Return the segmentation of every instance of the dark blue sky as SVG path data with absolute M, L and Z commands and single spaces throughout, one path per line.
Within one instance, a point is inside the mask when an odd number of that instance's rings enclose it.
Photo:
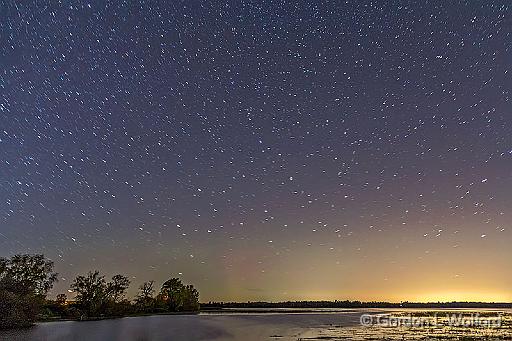
M 134 283 L 177 275 L 199 287 L 203 300 L 329 298 L 391 299 L 426 299 L 429 294 L 453 298 L 453 291 L 474 299 L 510 299 L 510 261 L 512 165 L 511 66 L 512 25 L 509 1 L 320 1 L 208 1 L 35 3 L 2 1 L 0 14 L 0 257 L 22 252 L 42 252 L 54 260 L 61 279 L 55 291 L 66 291 L 74 274 L 97 268 L 108 274 L 120 272 L 131 276 Z M 471 265 L 466 263 L 469 256 L 479 256 Z M 428 283 L 447 283 L 436 289 Z M 450 258 L 450 266 L 436 266 Z

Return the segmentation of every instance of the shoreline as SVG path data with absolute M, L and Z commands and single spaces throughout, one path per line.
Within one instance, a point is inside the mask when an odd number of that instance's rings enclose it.
M 122 315 L 118 316 L 92 317 L 80 319 L 60 318 L 55 318 L 41 319 L 35 322 L 35 325 L 43 323 L 62 322 L 87 322 L 107 320 L 113 320 L 125 318 L 159 316 L 171 316 L 210 315 L 214 316 L 219 315 L 277 315 L 324 314 L 351 313 L 368 313 L 391 314 L 395 312 L 466 312 L 479 311 L 492 313 L 505 312 L 512 309 L 512 308 L 495 307 L 475 308 L 462 307 L 432 308 L 414 308 L 410 307 L 402 308 L 396 308 L 367 307 L 363 308 L 215 308 L 205 309 L 193 312 L 169 312 L 138 314 Z M 28 326 L 16 329 L 30 328 L 32 326 Z
M 36 321 L 34 325 L 41 323 L 62 322 L 86 322 L 108 320 L 112 320 L 130 317 L 137 317 L 154 316 L 177 315 L 198 315 L 201 313 L 199 312 L 168 312 L 156 313 L 140 314 L 118 315 L 120 316 L 89 317 L 80 319 L 62 318 L 55 318 L 41 319 Z M 30 328 L 29 326 L 19 329 Z

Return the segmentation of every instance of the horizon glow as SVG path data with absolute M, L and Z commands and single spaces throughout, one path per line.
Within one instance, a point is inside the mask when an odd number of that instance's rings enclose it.
M 197 0 L 186 4 L 104 3 L 53 4 L 41 9 L 30 3 L 1 3 L 0 102 L 0 256 L 7 257 L 17 253 L 42 253 L 54 261 L 59 280 L 51 294 L 66 293 L 74 277 L 96 268 L 108 277 L 120 272 L 131 278 L 131 297 L 143 281 L 155 280 L 157 288 L 171 276 L 198 287 L 201 301 L 371 300 L 384 301 L 512 301 L 511 229 L 512 187 L 511 38 L 510 4 L 497 2 L 418 3 L 405 6 L 389 3 L 339 2 L 305 3 L 242 1 L 223 3 Z

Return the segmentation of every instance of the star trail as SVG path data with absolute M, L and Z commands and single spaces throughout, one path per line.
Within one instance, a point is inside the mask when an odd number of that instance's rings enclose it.
M 202 300 L 372 299 L 385 300 L 512 300 L 510 258 L 512 199 L 512 116 L 511 109 L 512 25 L 509 1 L 160 1 L 23 2 L 5 0 L 0 9 L 0 256 L 40 252 L 53 259 L 60 278 L 54 293 L 67 291 L 73 275 L 92 269 L 129 274 L 134 284 L 176 276 L 199 287 Z

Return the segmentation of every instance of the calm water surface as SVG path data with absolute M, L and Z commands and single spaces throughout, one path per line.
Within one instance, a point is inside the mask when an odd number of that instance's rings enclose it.
M 370 339 L 405 340 L 420 336 L 420 334 L 429 331 L 419 330 L 395 330 L 360 327 L 360 314 L 371 313 L 371 314 L 390 313 L 395 314 L 405 310 L 396 309 L 382 310 L 378 309 L 333 311 L 328 309 L 321 309 L 308 313 L 289 313 L 278 309 L 279 313 L 266 313 L 253 309 L 243 313 L 208 313 L 197 315 L 167 315 L 123 318 L 110 320 L 82 322 L 73 321 L 41 323 L 29 329 L 0 332 L 0 340 L 16 341 L 21 340 L 46 340 L 50 341 L 73 340 L 93 341 L 97 340 L 128 341 L 165 340 L 229 340 L 233 341 L 276 340 L 284 341 L 306 339 L 335 339 L 366 340 Z M 439 332 L 446 337 L 455 337 L 472 332 L 482 336 L 480 330 L 471 330 L 450 331 L 448 335 L 446 329 L 439 328 Z M 511 311 L 506 311 L 509 317 L 500 333 L 512 331 Z M 485 309 L 480 310 L 458 310 L 467 312 L 489 312 Z M 412 312 L 421 310 L 407 310 L 407 314 Z M 505 334 L 498 338 L 503 339 Z
M 29 329 L 5 332 L 0 332 L 0 340 L 46 340 L 50 341 L 73 340 L 82 340 L 86 341 L 99 340 L 141 341 L 152 340 L 236 340 L 244 341 L 259 340 L 297 340 L 301 333 L 313 326 L 328 325 L 358 325 L 361 312 L 342 312 L 343 313 L 271 314 L 228 314 L 170 315 L 131 317 L 109 320 L 82 322 L 69 321 L 41 323 Z

